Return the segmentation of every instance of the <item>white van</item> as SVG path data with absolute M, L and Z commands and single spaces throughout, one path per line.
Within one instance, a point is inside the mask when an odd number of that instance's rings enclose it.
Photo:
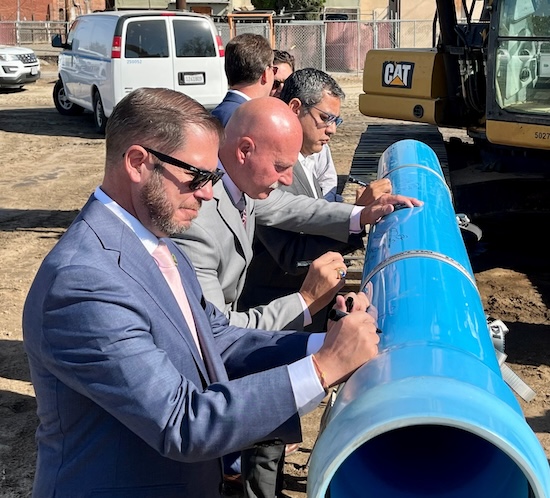
M 227 89 L 227 81 L 224 69 L 224 50 L 222 41 L 211 19 L 205 15 L 176 11 L 148 11 L 109 11 L 83 15 L 74 20 L 64 44 L 59 34 L 52 39 L 52 46 L 63 48 L 58 61 L 59 79 L 54 88 L 53 97 L 56 108 L 61 114 L 70 115 L 80 114 L 85 109 L 92 111 L 98 131 L 104 132 L 107 119 L 111 114 L 115 105 L 127 94 L 140 87 L 162 87 L 177 90 L 190 96 L 210 110 L 222 101 Z

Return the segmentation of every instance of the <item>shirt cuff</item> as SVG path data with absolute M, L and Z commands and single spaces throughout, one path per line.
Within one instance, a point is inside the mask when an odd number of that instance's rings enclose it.
M 325 390 L 323 388 L 314 367 L 311 354 L 287 366 L 292 387 L 295 401 L 299 416 L 301 417 L 314 410 L 326 396 Z
M 311 314 L 310 313 L 306 303 L 304 299 L 300 293 L 298 292 L 297 294 L 301 303 L 304 316 L 304 327 L 305 327 L 311 324 L 312 322 Z
M 360 219 L 361 213 L 365 206 L 354 206 L 351 213 L 349 229 L 350 233 L 361 233 L 363 229 L 361 226 Z
M 325 339 L 326 333 L 313 333 L 309 336 L 306 348 L 306 355 L 311 355 L 317 353 L 323 344 Z

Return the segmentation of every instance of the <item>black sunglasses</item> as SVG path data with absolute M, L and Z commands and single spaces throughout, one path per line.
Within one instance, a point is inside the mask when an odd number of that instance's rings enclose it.
M 143 147 L 146 151 L 152 154 L 162 161 L 190 172 L 193 175 L 193 179 L 189 182 L 189 188 L 192 190 L 198 190 L 204 187 L 210 180 L 213 186 L 221 179 L 225 172 L 217 168 L 215 171 L 211 171 L 198 168 L 187 163 L 144 146 Z
M 280 86 L 284 85 L 285 81 L 279 80 L 274 80 L 274 82 L 272 88 L 274 90 L 278 89 Z

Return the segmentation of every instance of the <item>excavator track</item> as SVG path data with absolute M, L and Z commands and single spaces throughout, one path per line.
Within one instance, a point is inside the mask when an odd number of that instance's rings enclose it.
M 376 179 L 379 159 L 384 151 L 395 142 L 406 139 L 414 139 L 425 143 L 433 149 L 438 158 L 448 185 L 450 186 L 450 179 L 448 162 L 444 139 L 439 130 L 436 126 L 419 124 L 375 125 L 370 124 L 362 134 L 354 154 L 350 171 L 350 176 L 364 181 L 368 183 Z

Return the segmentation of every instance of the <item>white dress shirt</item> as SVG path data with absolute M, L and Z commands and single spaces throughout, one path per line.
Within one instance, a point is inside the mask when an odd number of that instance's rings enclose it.
M 312 154 L 308 156 L 304 156 L 300 151 L 298 159 L 305 173 L 307 179 L 309 183 L 311 189 L 313 193 L 313 197 L 317 199 L 319 197 L 317 193 L 317 189 L 314 182 L 315 170 L 317 157 L 318 153 Z
M 313 172 L 321 188 L 323 195 L 325 195 L 333 189 L 337 187 L 338 183 L 338 179 L 336 169 L 332 157 L 329 145 L 325 144 L 320 152 L 313 154 L 314 158 L 314 167 Z

